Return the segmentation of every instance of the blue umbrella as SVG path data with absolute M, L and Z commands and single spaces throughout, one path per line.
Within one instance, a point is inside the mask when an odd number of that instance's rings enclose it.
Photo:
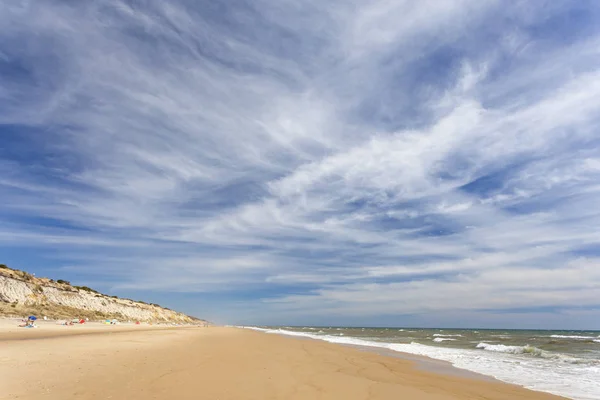
M 29 320 L 33 321 L 37 320 L 37 317 L 36 317 L 32 315 L 33 316 L 29 316 Z

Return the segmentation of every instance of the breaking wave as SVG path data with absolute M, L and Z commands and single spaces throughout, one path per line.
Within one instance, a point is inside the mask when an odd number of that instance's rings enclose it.
M 557 353 L 548 352 L 533 346 L 528 345 L 522 346 L 510 346 L 499 344 L 490 344 L 482 342 L 475 347 L 481 349 L 488 351 L 512 354 L 520 354 L 527 355 L 569 363 L 576 364 L 590 364 L 590 360 L 586 360 Z

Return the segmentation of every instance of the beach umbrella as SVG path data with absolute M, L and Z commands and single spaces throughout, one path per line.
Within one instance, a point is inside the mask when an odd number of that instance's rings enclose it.
M 37 319 L 37 317 L 36 317 L 32 315 L 27 318 L 32 321 L 38 320 Z

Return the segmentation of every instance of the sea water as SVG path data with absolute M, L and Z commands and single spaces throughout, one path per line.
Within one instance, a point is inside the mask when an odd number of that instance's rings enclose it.
M 559 395 L 578 400 L 600 399 L 600 331 L 498 330 L 417 329 L 413 328 L 354 328 L 332 327 L 251 327 L 255 329 L 271 333 L 306 337 L 336 343 L 380 348 L 419 355 L 450 362 L 455 367 L 486 375 L 531 389 Z

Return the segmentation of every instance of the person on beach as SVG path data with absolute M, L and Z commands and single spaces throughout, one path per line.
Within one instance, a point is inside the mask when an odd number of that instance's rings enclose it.
M 28 320 L 23 320 L 24 324 L 19 325 L 19 327 L 22 327 L 31 328 L 35 327 L 35 320 L 37 320 L 38 319 L 34 316 L 30 316 L 26 319 Z

